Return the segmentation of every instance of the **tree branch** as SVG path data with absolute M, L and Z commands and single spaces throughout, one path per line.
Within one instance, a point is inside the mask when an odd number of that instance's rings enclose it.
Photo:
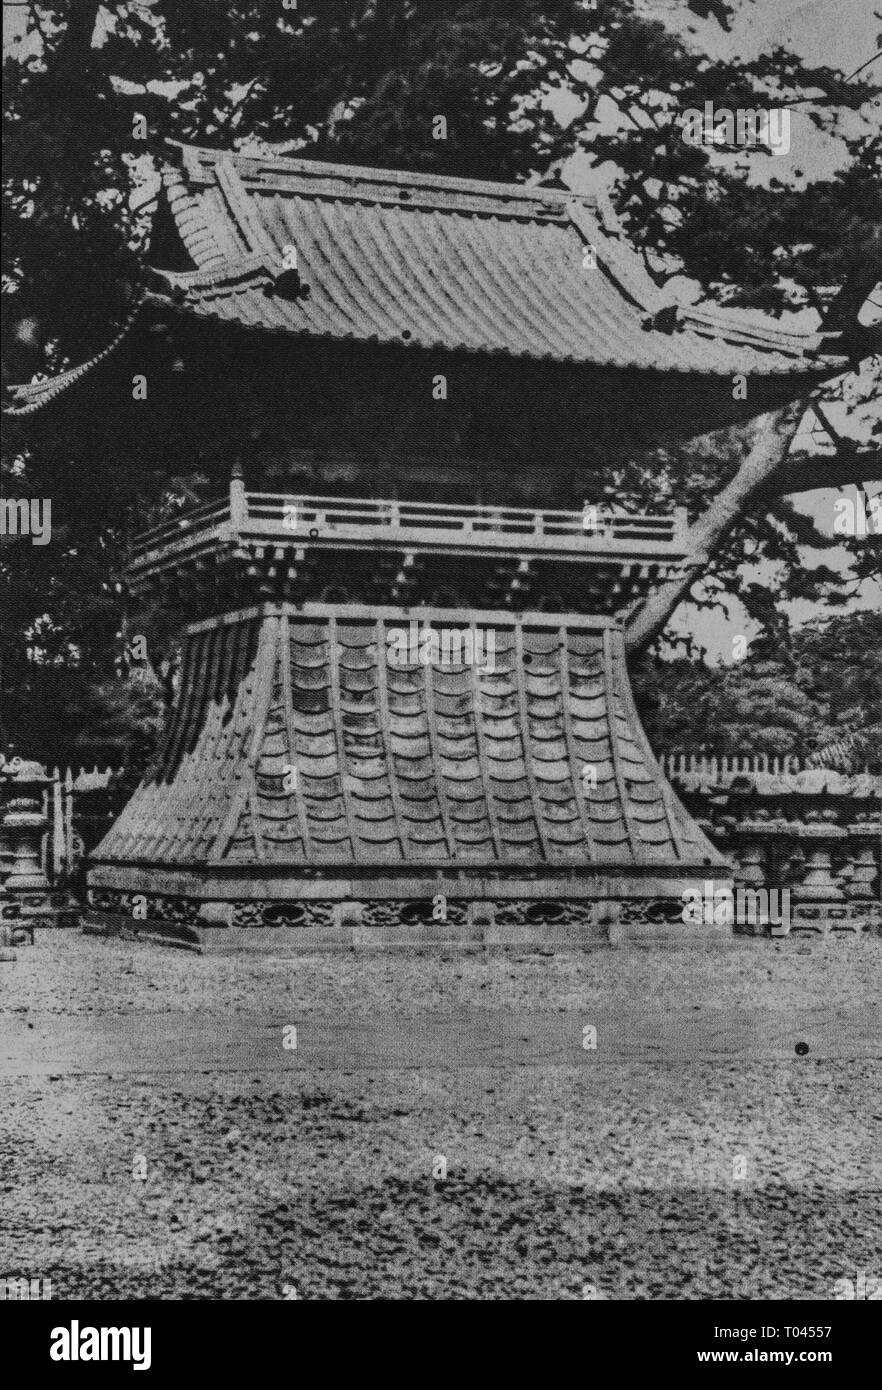
M 625 645 L 628 656 L 636 655 L 660 634 L 674 611 L 696 580 L 707 567 L 714 552 L 753 500 L 768 484 L 772 476 L 780 466 L 798 429 L 807 401 L 803 399 L 759 416 L 752 427 L 753 439 L 745 458 L 735 475 L 715 498 L 705 513 L 690 530 L 687 537 L 689 554 L 676 573 L 633 607 L 626 619 Z

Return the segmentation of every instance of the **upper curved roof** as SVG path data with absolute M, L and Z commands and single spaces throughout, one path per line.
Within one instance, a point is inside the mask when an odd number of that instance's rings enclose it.
M 708 314 L 666 301 L 610 217 L 593 199 L 563 190 L 331 164 L 296 158 L 259 158 L 179 145 L 179 160 L 164 169 L 164 184 L 181 238 L 197 268 L 186 273 L 158 272 L 187 311 L 255 327 L 305 335 L 612 367 L 729 375 L 829 371 L 821 335 L 790 334 L 769 323 L 756 329 L 725 313 Z M 300 278 L 309 288 L 309 297 L 293 301 L 263 293 L 272 278 L 281 272 L 287 248 L 294 248 Z
M 608 202 L 563 190 L 342 165 L 297 158 L 260 157 L 170 143 L 162 186 L 182 242 L 195 268 L 186 272 L 152 269 L 146 300 L 172 303 L 187 314 L 269 331 L 317 338 L 498 355 L 526 360 L 723 377 L 775 375 L 822 379 L 846 368 L 849 358 L 830 352 L 832 335 L 787 332 L 769 320 L 753 325 L 726 311 L 710 312 L 675 303 L 654 284 L 620 227 Z M 44 405 L 107 356 L 121 335 L 104 352 L 55 378 L 12 388 L 10 414 L 28 414 Z M 286 266 L 286 253 L 310 292 L 294 300 L 273 292 L 274 282 Z

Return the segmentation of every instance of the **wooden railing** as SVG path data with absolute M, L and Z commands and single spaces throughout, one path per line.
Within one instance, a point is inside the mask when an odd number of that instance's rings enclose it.
M 130 551 L 134 557 L 228 522 L 230 518 L 230 499 L 222 500 L 205 504 L 182 513 L 177 517 L 139 535 L 135 540 Z
M 583 511 L 543 510 L 296 495 L 277 493 L 245 493 L 233 484 L 230 499 L 198 507 L 139 536 L 132 547 L 133 563 L 176 543 L 188 544 L 209 535 L 319 541 L 353 540 L 365 543 L 380 539 L 453 545 L 511 548 L 512 544 L 561 550 L 643 548 L 679 551 L 684 545 L 686 522 L 683 508 L 667 515 L 615 515 L 587 505 Z

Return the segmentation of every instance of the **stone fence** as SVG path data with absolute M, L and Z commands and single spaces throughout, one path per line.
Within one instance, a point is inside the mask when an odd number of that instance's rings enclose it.
M 31 938 L 35 925 L 76 925 L 79 916 L 76 900 L 82 896 L 82 865 L 85 854 L 97 843 L 121 810 L 132 788 L 124 785 L 120 771 L 55 770 L 50 775 L 39 762 L 18 757 L 0 758 L 0 946 Z
M 853 774 L 806 766 L 793 757 L 780 758 L 668 753 L 659 761 L 680 797 L 709 837 L 732 860 L 736 887 L 753 890 L 790 890 L 792 930 L 861 932 L 882 927 L 880 860 L 882 841 L 882 776 L 867 769 Z

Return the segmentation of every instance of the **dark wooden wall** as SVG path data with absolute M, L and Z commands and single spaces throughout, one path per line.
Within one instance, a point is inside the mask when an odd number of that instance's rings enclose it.
M 750 383 L 749 408 L 733 400 L 730 380 L 555 365 L 365 344 L 329 343 L 173 316 L 143 323 L 108 363 L 70 389 L 45 415 L 66 418 L 72 443 L 143 458 L 146 471 L 188 472 L 198 466 L 220 490 L 236 457 L 242 462 L 249 488 L 438 501 L 577 508 L 597 493 L 601 468 L 747 418 L 779 397 L 768 381 Z M 148 401 L 131 400 L 131 378 L 136 371 L 148 377 Z M 433 399 L 433 383 L 440 374 L 446 378 L 447 399 Z

